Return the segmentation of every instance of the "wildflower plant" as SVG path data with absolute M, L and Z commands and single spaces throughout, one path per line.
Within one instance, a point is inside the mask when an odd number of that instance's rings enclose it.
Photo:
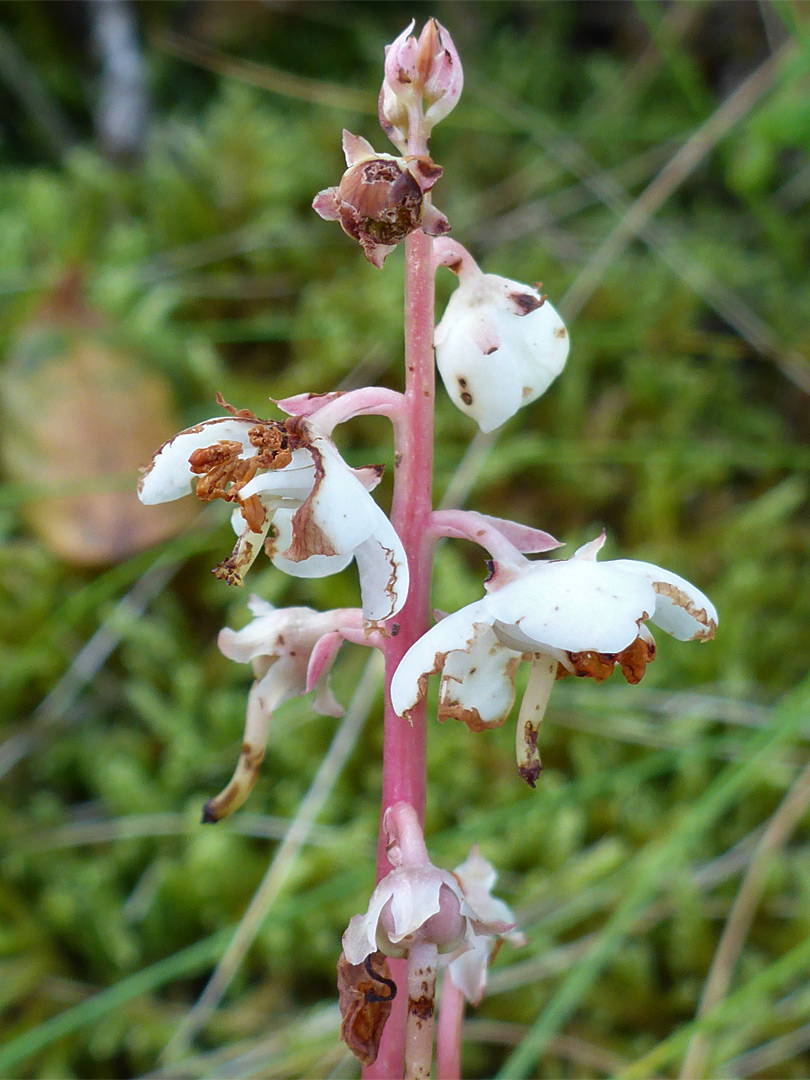
M 343 1038 L 364 1064 L 366 1077 L 428 1077 L 432 1067 L 437 974 L 444 968 L 437 1054 L 440 1076 L 457 1076 L 463 1002 L 479 1003 L 485 992 L 487 965 L 504 939 L 517 947 L 524 941 L 506 904 L 492 894 L 497 870 L 476 850 L 453 872 L 432 865 L 423 832 L 426 790 L 427 684 L 430 674 L 441 674 L 437 719 L 456 718 L 476 732 L 503 724 L 514 706 L 516 672 L 523 661 L 531 666 L 516 730 L 517 773 L 533 788 L 540 778 L 539 726 L 555 680 L 569 675 L 603 681 L 617 666 L 630 684 L 639 682 L 656 652 L 648 621 L 681 641 L 713 638 L 718 617 L 709 599 L 681 576 L 634 559 L 596 562 L 604 534 L 565 559 L 541 558 L 562 545 L 540 528 L 465 510 L 435 511 L 432 503 L 435 361 L 451 400 L 486 433 L 544 393 L 563 370 L 569 353 L 568 329 L 539 287 L 483 272 L 462 245 L 446 236 L 452 225 L 432 202 L 443 171 L 428 150 L 433 127 L 452 111 L 464 86 L 460 60 L 446 29 L 431 19 L 417 38 L 412 24 L 387 48 L 379 105 L 380 123 L 398 154 L 377 151 L 365 138 L 343 131 L 346 171 L 338 184 L 317 194 L 312 207 L 358 243 L 366 259 L 380 269 L 398 245 L 405 248 L 404 391 L 367 386 L 345 393 L 303 393 L 274 403 L 286 417 L 269 420 L 219 401 L 223 414 L 182 432 L 161 447 L 139 482 L 144 503 L 161 503 L 192 493 L 232 504 L 236 547 L 213 571 L 226 583 L 238 586 L 263 551 L 283 573 L 301 577 L 328 576 L 356 562 L 361 606 L 322 612 L 303 607 L 276 609 L 256 596 L 249 601 L 253 619 L 242 631 L 222 630 L 218 646 L 227 657 L 254 666 L 242 751 L 231 783 L 205 806 L 204 822 L 218 822 L 246 801 L 260 767 L 273 712 L 283 701 L 315 690 L 314 709 L 326 715 L 341 715 L 328 683 L 329 671 L 343 642 L 381 650 L 385 659 L 384 751 L 376 887 L 344 933 L 338 976 Z M 470 539 L 487 552 L 489 569 L 482 599 L 431 622 L 430 582 L 435 543 L 441 537 Z M 369 415 L 387 416 L 393 428 L 394 485 L 388 516 L 371 494 L 383 473 L 379 465 L 350 469 L 341 456 L 334 433 L 348 419 Z M 458 284 L 438 325 L 434 316 L 434 277 L 443 267 L 457 275 Z

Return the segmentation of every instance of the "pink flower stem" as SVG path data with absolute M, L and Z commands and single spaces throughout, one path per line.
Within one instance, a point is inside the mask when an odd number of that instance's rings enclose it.
M 389 682 L 406 650 L 428 630 L 433 544 L 431 528 L 434 408 L 434 276 L 431 238 L 417 230 L 405 240 L 405 351 L 406 381 L 402 422 L 395 427 L 395 473 L 391 520 L 407 552 L 410 572 L 409 598 L 400 613 L 388 625 L 385 646 L 385 705 L 382 798 L 377 864 L 377 882 L 393 869 L 386 854 L 382 823 L 386 810 L 401 800 L 413 806 L 420 823 L 424 824 L 426 781 L 426 711 L 424 702 L 411 711 L 410 722 L 397 715 L 390 704 Z M 377 1061 L 363 1071 L 364 1080 L 395 1080 L 403 1075 L 404 1047 L 408 996 L 406 962 L 393 960 L 390 965 L 398 991 L 386 1025 Z
M 460 1080 L 461 1074 L 460 1052 L 461 1034 L 465 1002 L 463 995 L 446 971 L 442 982 L 437 1033 L 437 1080 Z

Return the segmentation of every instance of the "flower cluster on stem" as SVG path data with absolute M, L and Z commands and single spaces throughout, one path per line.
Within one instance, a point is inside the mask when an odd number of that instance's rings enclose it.
M 531 669 L 516 723 L 517 773 L 533 788 L 540 778 L 540 724 L 556 679 L 572 675 L 602 681 L 618 668 L 629 683 L 637 683 L 656 654 L 649 622 L 680 640 L 709 640 L 717 627 L 717 612 L 704 594 L 678 575 L 647 562 L 620 559 L 597 562 L 605 533 L 566 559 L 542 558 L 561 544 L 540 528 L 470 511 L 435 511 L 432 498 L 435 374 L 438 369 L 451 401 L 485 433 L 499 427 L 545 392 L 564 369 L 570 346 L 567 328 L 538 283 L 529 285 L 483 271 L 462 244 L 445 236 L 451 225 L 431 200 L 444 171 L 428 153 L 432 129 L 454 109 L 464 84 L 461 62 L 446 28 L 431 19 L 416 38 L 412 22 L 387 49 L 379 105 L 380 123 L 398 154 L 379 152 L 363 137 L 343 131 L 346 172 L 337 184 L 317 194 L 312 206 L 324 220 L 337 222 L 377 269 L 399 245 L 405 245 L 404 389 L 365 387 L 344 393 L 302 393 L 274 403 L 284 417 L 266 420 L 217 398 L 223 414 L 188 428 L 160 447 L 138 483 L 142 502 L 158 503 L 190 495 L 230 503 L 237 543 L 213 573 L 237 587 L 263 551 L 280 571 L 296 577 L 324 577 L 356 562 L 361 605 L 321 612 L 305 607 L 275 608 L 254 596 L 248 604 L 253 618 L 242 630 L 223 629 L 218 644 L 224 655 L 253 669 L 241 752 L 230 783 L 205 805 L 203 821 L 216 822 L 241 806 L 253 788 L 277 709 L 288 699 L 312 692 L 315 712 L 341 715 L 327 678 L 343 643 L 381 649 L 385 659 L 382 786 L 375 887 L 365 911 L 353 917 L 344 935 L 338 976 L 343 1038 L 363 1063 L 365 1079 L 430 1076 L 437 972 L 445 967 L 438 1038 L 439 1074 L 446 1080 L 459 1075 L 461 1020 L 465 1001 L 476 1006 L 484 995 L 488 967 L 502 941 L 522 945 L 511 910 L 492 894 L 497 872 L 476 849 L 452 873 L 432 865 L 424 838 L 428 678 L 440 674 L 437 718 L 462 720 L 475 733 L 503 724 L 513 709 L 517 671 L 523 662 Z M 431 623 L 430 583 L 435 542 L 441 537 L 475 542 L 487 553 L 489 569 L 482 598 Z M 372 495 L 383 466 L 350 467 L 340 455 L 334 431 L 349 418 L 383 415 L 392 423 L 394 478 L 390 515 Z M 438 326 L 434 316 L 434 278 L 445 267 L 459 279 Z

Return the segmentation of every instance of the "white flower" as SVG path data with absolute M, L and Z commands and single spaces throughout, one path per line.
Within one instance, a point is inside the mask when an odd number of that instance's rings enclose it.
M 564 367 L 569 351 L 569 338 L 565 325 L 553 307 L 537 288 L 495 275 L 483 273 L 466 250 L 458 243 L 442 237 L 434 245 L 436 264 L 447 266 L 458 275 L 459 285 L 452 295 L 434 336 L 437 365 L 449 395 L 458 408 L 474 419 L 484 433 L 497 428 L 524 406 L 541 396 Z
M 212 419 L 179 433 L 160 448 L 139 481 L 140 501 L 151 504 L 173 500 L 190 493 L 195 479 L 197 496 L 204 500 L 219 498 L 238 504 L 239 538 L 231 556 L 216 568 L 215 573 L 230 584 L 240 585 L 274 524 L 277 533 L 268 544 L 275 563 L 296 576 L 324 576 L 340 570 L 354 558 L 358 564 L 364 616 L 371 622 L 391 618 L 406 601 L 409 569 L 402 545 L 389 520 L 367 492 L 380 480 L 381 466 L 353 470 L 344 462 L 331 440 L 312 420 L 293 417 L 283 422 L 262 420 L 243 410 L 233 415 Z
M 222 629 L 217 643 L 223 655 L 235 661 L 252 664 L 255 680 L 248 697 L 247 716 L 239 761 L 231 780 L 219 795 L 207 802 L 203 812 L 203 822 L 217 822 L 243 804 L 253 787 L 264 755 L 273 713 L 283 703 L 314 689 L 313 710 L 321 715 L 342 716 L 342 708 L 331 693 L 327 677 L 343 640 L 376 645 L 365 633 L 361 611 L 357 609 L 337 609 L 321 613 L 306 607 L 276 608 L 253 595 L 248 605 L 255 618 L 241 630 Z
M 436 944 L 440 953 L 459 953 L 471 948 L 475 934 L 496 934 L 510 930 L 513 924 L 482 918 L 467 901 L 455 876 L 434 866 L 430 861 L 416 814 L 411 806 L 403 802 L 396 804 L 385 812 L 384 826 L 388 835 L 387 855 L 394 868 L 376 885 L 366 913 L 353 916 L 343 937 L 343 950 L 349 964 L 360 964 L 377 949 L 388 956 L 403 958 L 416 943 Z
M 482 1000 L 486 983 L 488 965 L 492 954 L 501 941 L 505 940 L 516 947 L 526 945 L 526 938 L 522 933 L 513 929 L 515 920 L 512 911 L 505 902 L 491 895 L 497 880 L 497 874 L 491 863 L 479 853 L 479 849 L 475 845 L 466 861 L 455 868 L 454 873 L 469 904 L 474 908 L 481 918 L 491 923 L 500 922 L 511 928 L 497 935 L 473 933 L 470 949 L 459 954 L 449 964 L 449 976 L 471 1004 L 476 1005 Z
M 501 725 L 507 717 L 514 700 L 514 677 L 521 659 L 532 661 L 532 670 L 518 720 L 517 744 L 519 772 L 533 787 L 541 768 L 536 746 L 537 729 L 556 676 L 567 673 L 603 680 L 618 666 L 629 683 L 641 680 L 647 662 L 654 658 L 655 643 L 644 623 L 648 620 L 680 640 L 707 640 L 713 637 L 717 624 L 717 612 L 706 596 L 683 578 L 655 565 L 633 560 L 595 562 L 605 534 L 578 550 L 569 561 L 525 562 L 525 568 L 504 574 L 497 567 L 489 587 L 506 576 L 506 583 L 476 602 L 442 619 L 411 647 L 396 670 L 391 687 L 391 699 L 396 712 L 405 716 L 424 694 L 428 675 L 442 671 L 438 718 L 456 717 L 474 730 Z

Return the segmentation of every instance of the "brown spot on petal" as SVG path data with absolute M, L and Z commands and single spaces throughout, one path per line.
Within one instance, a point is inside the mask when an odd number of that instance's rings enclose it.
M 368 956 L 362 964 L 350 965 L 342 952 L 337 965 L 337 983 L 339 994 L 339 1006 L 342 1018 L 340 1037 L 365 1067 L 373 1064 L 377 1057 L 384 1028 L 389 1016 L 396 990 L 386 958 L 381 952 L 377 951 Z
M 567 337 L 567 329 L 563 326 L 557 326 L 553 332 L 556 337 L 561 339 Z
M 440 703 L 437 709 L 437 718 L 441 723 L 448 719 L 455 719 L 467 725 L 470 731 L 478 732 L 501 726 L 504 722 L 505 716 L 492 721 L 487 722 L 482 719 L 478 710 L 474 707 L 466 708 L 459 704 L 444 705 Z
M 541 307 L 545 301 L 545 296 L 539 297 L 531 293 L 522 293 L 514 292 L 508 294 L 508 298 L 518 310 L 514 313 L 520 316 L 524 316 Z

